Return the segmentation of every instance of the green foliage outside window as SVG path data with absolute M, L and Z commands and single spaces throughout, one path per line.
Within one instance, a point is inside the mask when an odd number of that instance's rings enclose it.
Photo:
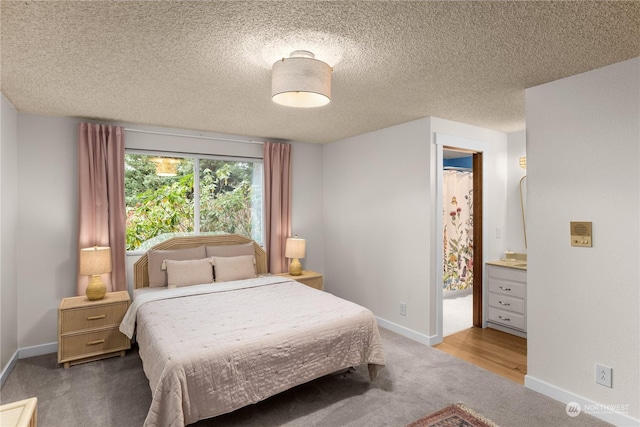
M 160 177 L 155 174 L 155 165 L 151 156 L 132 154 L 126 154 L 125 159 L 126 240 L 127 251 L 139 249 L 144 243 L 168 235 L 192 234 L 195 230 L 195 200 L 193 166 L 193 159 L 185 158 L 179 163 L 176 177 Z M 200 179 L 199 194 L 200 232 L 218 232 L 235 233 L 252 237 L 252 229 L 261 223 L 261 210 L 254 212 L 252 208 L 252 194 L 254 199 L 261 193 L 261 185 L 252 185 L 254 164 L 247 162 L 232 162 L 220 160 L 200 159 Z

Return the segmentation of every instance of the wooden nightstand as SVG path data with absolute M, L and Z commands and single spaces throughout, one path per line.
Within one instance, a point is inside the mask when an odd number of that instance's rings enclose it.
M 84 296 L 64 298 L 59 305 L 58 318 L 58 363 L 64 363 L 65 369 L 73 364 L 77 364 L 119 355 L 124 356 L 126 350 L 131 348 L 130 339 L 119 331 L 119 326 L 130 304 L 129 294 L 125 291 L 107 293 L 102 300 L 90 301 Z
M 323 277 L 321 274 L 308 270 L 304 270 L 301 275 L 297 276 L 293 276 L 287 273 L 280 273 L 275 275 L 289 278 L 295 280 L 308 286 L 319 290 L 323 290 Z

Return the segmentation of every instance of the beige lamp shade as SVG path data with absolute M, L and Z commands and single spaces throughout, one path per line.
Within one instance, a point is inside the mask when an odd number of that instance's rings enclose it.
M 86 295 L 89 300 L 98 300 L 103 298 L 106 294 L 106 287 L 100 276 L 102 274 L 109 273 L 112 271 L 111 258 L 111 252 L 109 247 L 99 247 L 94 247 L 81 249 L 80 254 L 80 274 L 92 276 L 86 290 Z
M 82 249 L 80 255 L 80 274 L 87 275 L 97 275 L 111 272 L 111 254 L 110 247 L 95 247 Z
M 297 276 L 302 274 L 302 267 L 299 261 L 299 258 L 304 258 L 305 256 L 306 243 L 305 239 L 300 239 L 296 237 L 287 239 L 285 247 L 285 258 L 292 258 L 289 268 L 289 275 Z
M 307 108 L 323 106 L 330 102 L 331 94 L 331 67 L 327 64 L 316 59 L 313 53 L 306 51 L 293 51 L 289 58 L 283 58 L 272 65 L 272 100 L 281 105 L 292 107 Z
M 156 164 L 156 175 L 165 177 L 176 176 L 177 174 L 177 167 L 180 162 L 180 159 L 171 158 L 163 157 L 159 157 L 150 159 Z
M 288 238 L 286 241 L 285 253 L 285 257 L 290 258 L 305 258 L 306 243 L 305 239 L 301 239 L 297 238 Z

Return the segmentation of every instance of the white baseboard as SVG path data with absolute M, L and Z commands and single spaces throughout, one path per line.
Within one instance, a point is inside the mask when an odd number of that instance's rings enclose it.
M 377 323 L 382 327 L 390 330 L 401 335 L 410 339 L 426 345 L 432 346 L 438 343 L 437 336 L 428 336 L 399 325 L 376 316 Z
M 51 353 L 56 353 L 58 349 L 58 345 L 55 341 L 54 343 L 44 344 L 30 347 L 20 348 L 15 352 L 3 370 L 0 376 L 0 387 L 3 385 L 15 366 L 18 360 Z
M 22 359 L 42 355 L 52 353 L 56 353 L 58 350 L 58 342 L 53 342 L 55 343 L 51 343 L 34 346 L 22 348 L 18 349 L 19 355 L 19 359 Z
M 2 387 L 17 362 L 18 358 L 18 354 L 19 350 L 17 350 L 12 356 L 0 375 L 0 387 Z
M 640 426 L 640 420 L 631 417 L 623 413 L 614 411 L 610 406 L 623 406 L 621 405 L 607 405 L 597 403 L 543 381 L 535 378 L 529 375 L 525 375 L 525 387 L 526 387 L 563 403 L 567 404 L 571 402 L 576 403 L 580 405 L 581 411 L 588 414 L 617 426 L 625 427 Z

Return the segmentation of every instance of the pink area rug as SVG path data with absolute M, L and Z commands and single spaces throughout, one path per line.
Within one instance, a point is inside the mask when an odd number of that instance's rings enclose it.
M 470 409 L 459 403 L 444 408 L 432 414 L 418 420 L 408 425 L 407 427 L 497 427 L 495 423 L 477 414 Z

